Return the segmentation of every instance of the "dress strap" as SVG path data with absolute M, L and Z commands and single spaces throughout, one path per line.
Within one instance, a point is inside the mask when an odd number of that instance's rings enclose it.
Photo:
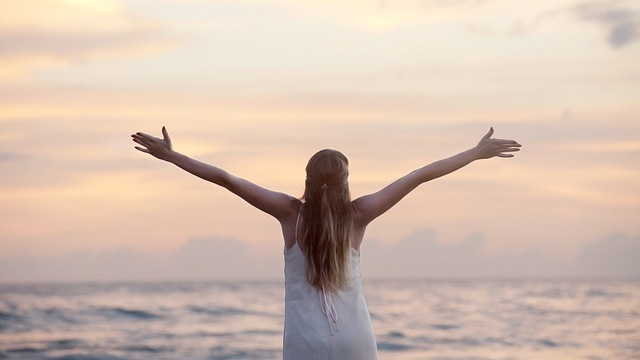
M 301 212 L 302 204 L 301 204 L 298 212 L 296 221 L 294 238 L 296 243 L 299 247 L 298 239 L 299 225 L 300 216 Z

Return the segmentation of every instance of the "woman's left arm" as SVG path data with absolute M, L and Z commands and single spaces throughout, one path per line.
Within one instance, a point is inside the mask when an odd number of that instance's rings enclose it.
M 137 150 L 147 153 L 157 158 L 169 162 L 194 175 L 223 187 L 242 198 L 253 206 L 273 216 L 280 221 L 290 216 L 295 198 L 286 194 L 266 189 L 244 179 L 235 176 L 222 169 L 191 158 L 173 150 L 171 140 L 165 127 L 162 128 L 163 140 L 140 132 L 132 135 L 133 141 L 143 146 L 141 147 L 135 146 Z
M 446 175 L 463 167 L 476 160 L 495 157 L 508 158 L 515 156 L 511 152 L 519 151 L 521 145 L 512 140 L 496 139 L 491 138 L 494 132 L 492 127 L 475 147 L 445 159 L 439 160 L 414 171 L 400 178 L 376 193 L 363 196 L 353 201 L 356 214 L 359 223 L 365 225 L 387 211 L 421 184 Z

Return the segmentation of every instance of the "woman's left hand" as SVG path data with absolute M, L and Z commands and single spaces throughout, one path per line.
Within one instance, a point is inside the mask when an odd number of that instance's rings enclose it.
M 509 152 L 516 152 L 520 150 L 521 145 L 514 140 L 496 139 L 491 138 L 494 132 L 493 127 L 491 127 L 489 131 L 479 142 L 476 147 L 478 159 L 486 159 L 494 157 L 510 158 L 514 156 L 513 154 L 509 154 Z

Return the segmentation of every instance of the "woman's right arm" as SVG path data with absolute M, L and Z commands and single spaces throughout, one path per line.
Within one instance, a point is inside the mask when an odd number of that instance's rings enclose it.
M 414 171 L 400 178 L 376 193 L 361 197 L 353 201 L 355 213 L 355 221 L 361 226 L 365 226 L 373 220 L 384 213 L 421 184 L 445 175 L 457 170 L 476 160 L 490 158 L 494 156 L 508 158 L 514 155 L 507 153 L 518 151 L 521 145 L 512 140 L 490 139 L 494 129 L 492 127 L 475 147 L 445 159 L 437 161 Z
M 173 150 L 170 137 L 163 126 L 163 140 L 147 134 L 138 132 L 132 135 L 133 141 L 143 146 L 135 148 L 162 160 L 172 163 L 184 170 L 198 177 L 223 187 L 240 197 L 255 207 L 273 216 L 279 220 L 289 217 L 292 211 L 293 197 L 286 194 L 266 189 L 246 180 L 235 176 L 220 168 L 188 157 Z

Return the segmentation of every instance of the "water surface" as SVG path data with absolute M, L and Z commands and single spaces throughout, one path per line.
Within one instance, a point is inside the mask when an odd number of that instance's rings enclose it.
M 284 312 L 284 290 L 282 282 L 240 282 L 95 283 L 45 284 L 0 284 L 0 359 L 93 360 L 150 359 L 281 359 Z M 640 280 L 407 280 L 364 281 L 364 287 L 378 342 L 380 359 L 430 359 L 434 360 L 483 359 L 640 359 Z

